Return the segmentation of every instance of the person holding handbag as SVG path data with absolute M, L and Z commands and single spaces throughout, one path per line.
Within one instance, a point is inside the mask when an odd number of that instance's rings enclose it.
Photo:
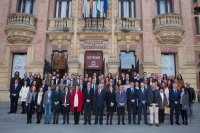
M 35 100 L 35 109 L 37 113 L 37 120 L 36 124 L 39 124 L 41 121 L 43 110 L 43 101 L 44 95 L 42 86 L 41 88 L 40 86 L 39 91 L 36 95 Z
M 62 97 L 62 103 L 63 109 L 62 107 L 63 111 L 63 124 L 65 124 L 66 116 L 67 114 L 67 124 L 69 124 L 69 119 L 70 105 L 70 101 L 71 95 L 69 91 L 69 87 L 67 86 L 64 88 L 65 92 L 63 92 Z
M 31 91 L 28 92 L 26 101 L 27 111 L 27 124 L 32 123 L 32 121 L 31 118 L 32 120 L 32 115 L 34 111 L 35 99 L 36 93 L 35 92 L 36 88 L 37 87 L 33 86 L 31 87 Z
M 30 89 L 31 88 L 27 85 L 27 81 L 25 80 L 19 94 L 20 99 L 21 97 L 22 106 L 22 110 L 21 114 L 25 114 L 26 111 L 25 110 L 26 106 L 25 108 L 26 104 L 26 101 L 27 95 Z
M 165 115 L 164 112 L 165 106 L 169 105 L 168 104 L 167 96 L 166 95 L 163 91 L 164 91 L 164 88 L 163 87 L 159 87 L 160 95 L 161 98 L 159 104 L 158 103 L 159 111 L 159 122 L 160 124 L 164 124 L 164 119 Z

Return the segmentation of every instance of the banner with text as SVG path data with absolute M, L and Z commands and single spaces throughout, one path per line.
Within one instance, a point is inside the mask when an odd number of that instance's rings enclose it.
M 162 75 L 165 74 L 167 74 L 167 76 L 172 75 L 176 76 L 175 75 L 175 65 L 174 54 L 170 54 L 168 55 L 162 54 L 162 58 L 161 56 L 162 60 L 162 66 L 161 71 L 162 69 Z
M 86 52 L 85 55 L 85 62 L 86 64 L 85 65 L 86 69 L 101 69 L 102 65 L 103 58 L 102 57 L 102 52 L 98 52 L 94 51 L 95 52 Z
M 17 71 L 21 74 L 18 76 L 23 77 L 24 73 L 26 73 L 26 63 L 27 55 L 26 54 L 22 55 L 14 54 L 13 59 L 12 73 L 12 77 L 14 77 L 15 72 Z

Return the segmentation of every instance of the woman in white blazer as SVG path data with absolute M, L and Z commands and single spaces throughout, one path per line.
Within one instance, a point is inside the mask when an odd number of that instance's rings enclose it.
M 28 87 L 27 85 L 27 81 L 24 81 L 24 84 L 21 89 L 19 95 L 21 99 L 22 105 L 22 110 L 21 114 L 25 114 L 25 107 L 27 95 L 30 89 L 29 85 Z

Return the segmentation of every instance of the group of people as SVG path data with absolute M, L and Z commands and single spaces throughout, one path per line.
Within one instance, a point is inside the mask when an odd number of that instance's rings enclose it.
M 19 72 L 15 72 L 15 76 L 11 79 L 10 92 L 10 96 L 11 104 L 9 113 L 16 113 L 17 109 L 18 99 L 20 98 L 22 105 L 22 114 L 27 113 L 27 124 L 32 123 L 32 116 L 36 111 L 37 115 L 37 125 L 41 122 L 42 115 L 44 111 L 44 124 L 50 124 L 52 111 L 53 113 L 53 124 L 58 124 L 59 113 L 63 114 L 63 124 L 69 124 L 69 116 L 70 110 L 74 115 L 74 124 L 79 124 L 80 114 L 84 115 L 84 125 L 88 124 L 91 125 L 91 114 L 95 115 L 95 124 L 103 125 L 103 115 L 107 115 L 106 124 L 112 125 L 113 112 L 117 112 L 118 118 L 118 125 L 122 124 L 125 125 L 125 118 L 124 118 L 126 110 L 128 111 L 128 124 L 135 124 L 140 125 L 142 112 L 144 116 L 144 124 L 151 126 L 155 123 L 158 127 L 162 124 L 164 124 L 165 113 L 165 107 L 170 107 L 170 121 L 172 126 L 174 124 L 173 115 L 175 111 L 176 120 L 175 123 L 180 126 L 179 115 L 181 112 L 182 120 L 182 124 L 188 125 L 188 117 L 193 117 L 193 103 L 195 102 L 196 98 L 194 89 L 191 87 L 189 82 L 186 83 L 186 87 L 183 79 L 180 73 L 176 79 L 173 75 L 168 77 L 165 73 L 162 77 L 160 75 L 152 73 L 150 77 L 148 77 L 146 72 L 143 73 L 143 77 L 140 77 L 140 73 L 133 72 L 133 77 L 129 77 L 129 74 L 122 73 L 121 75 L 117 72 L 114 79 L 109 72 L 107 76 L 103 75 L 97 76 L 95 72 L 91 78 L 87 74 L 83 77 L 82 75 L 74 74 L 69 75 L 66 73 L 61 79 L 60 75 L 55 72 L 52 74 L 45 74 L 43 79 L 41 79 L 41 75 L 29 73 L 29 77 L 25 72 L 24 78 L 20 79 Z M 149 112 L 150 120 L 148 124 L 147 120 L 147 113 Z M 136 114 L 138 115 L 138 119 L 136 119 Z

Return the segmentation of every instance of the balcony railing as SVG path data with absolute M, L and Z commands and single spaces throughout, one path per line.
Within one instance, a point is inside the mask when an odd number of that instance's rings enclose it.
M 49 21 L 49 26 L 48 31 L 63 32 L 71 32 L 73 31 L 72 27 L 72 23 L 73 19 L 72 18 L 66 19 L 68 18 L 50 18 Z
M 36 27 L 37 19 L 33 16 L 31 14 L 19 13 L 13 13 L 8 15 L 7 25 L 5 29 L 5 31 L 7 35 L 7 39 L 12 43 L 27 43 L 33 39 L 33 36 L 36 32 Z
M 131 32 L 137 31 L 141 31 L 141 24 L 140 26 L 141 21 L 140 19 L 134 18 L 124 18 L 122 19 L 118 18 L 116 19 L 117 23 L 116 31 L 130 32 L 133 31 Z
M 90 19 L 92 18 L 83 18 L 81 24 L 82 22 L 82 26 L 81 30 L 84 31 L 91 31 L 96 32 L 94 31 L 104 32 L 108 32 L 110 30 L 109 23 L 109 19 L 97 18 L 99 19 L 95 18 Z
M 159 15 L 154 18 L 154 30 L 160 30 L 164 28 L 167 29 L 165 28 L 171 29 L 169 28 L 173 29 L 174 28 L 179 29 L 183 29 L 182 18 L 183 17 L 179 14 L 174 13 L 170 13 L 168 14 L 163 14 Z
M 18 28 L 29 28 L 33 30 L 37 29 L 36 28 L 36 23 L 37 19 L 33 16 L 29 14 L 21 13 L 12 13 L 14 14 L 10 14 L 8 17 L 8 23 L 7 28 L 15 27 Z

